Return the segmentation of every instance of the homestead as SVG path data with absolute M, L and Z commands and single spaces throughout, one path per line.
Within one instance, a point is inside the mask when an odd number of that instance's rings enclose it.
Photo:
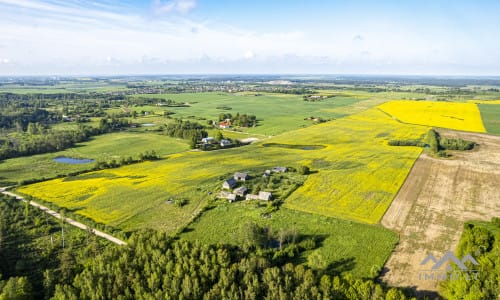
M 234 178 L 231 178 L 223 182 L 222 187 L 224 189 L 231 189 L 235 187 L 237 182 L 236 181 Z
M 232 144 L 231 141 L 230 141 L 226 139 L 222 139 L 220 142 L 220 146 L 222 147 L 229 146 Z
M 272 172 L 277 173 L 283 173 L 287 172 L 288 169 L 285 167 L 277 166 L 273 168 L 272 167 Z
M 247 194 L 246 196 L 246 200 L 263 200 L 268 201 L 272 199 L 272 193 L 263 191 L 260 191 L 258 195 L 252 194 Z
M 245 180 L 249 179 L 248 173 L 242 172 L 236 172 L 234 175 L 234 179 L 238 181 L 247 181 Z
M 236 194 L 225 191 L 221 191 L 218 196 L 221 199 L 226 199 L 230 202 L 236 201 L 237 196 Z
M 244 197 L 247 192 L 247 188 L 244 186 L 240 186 L 242 187 L 239 187 L 233 190 L 233 193 L 237 195 L 237 196 Z

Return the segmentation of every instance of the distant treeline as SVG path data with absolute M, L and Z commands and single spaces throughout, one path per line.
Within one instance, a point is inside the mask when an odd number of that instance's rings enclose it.
M 80 124 L 77 130 L 46 130 L 43 126 L 38 123 L 29 123 L 25 134 L 7 136 L 0 139 L 0 160 L 3 159 L 51 152 L 60 151 L 72 147 L 77 143 L 86 141 L 89 137 L 118 130 L 125 128 L 130 127 L 129 121 L 125 119 L 101 119 L 98 127 L 92 127 Z

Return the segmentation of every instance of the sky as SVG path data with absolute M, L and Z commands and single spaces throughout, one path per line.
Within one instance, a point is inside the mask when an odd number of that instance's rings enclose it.
M 229 0 L 100 0 L 0 0 L 0 76 L 29 75 L 110 75 L 155 74 L 355 74 L 408 75 L 500 75 L 500 1 L 444 1 L 440 0 L 398 1 L 255 0 L 251 1 Z

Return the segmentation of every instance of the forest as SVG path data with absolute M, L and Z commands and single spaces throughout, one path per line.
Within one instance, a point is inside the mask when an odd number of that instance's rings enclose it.
M 328 274 L 310 269 L 302 265 L 297 265 L 274 258 L 269 251 L 260 251 L 255 245 L 244 249 L 227 245 L 206 245 L 179 240 L 157 231 L 150 230 L 133 233 L 124 247 L 108 244 L 88 232 L 72 228 L 14 199 L 3 196 L 0 202 L 2 216 L 0 226 L 0 271 L 2 275 L 0 283 L 0 299 L 158 299 L 162 298 L 179 299 L 319 299 L 408 299 L 402 290 L 386 287 L 370 280 L 355 279 L 348 275 Z

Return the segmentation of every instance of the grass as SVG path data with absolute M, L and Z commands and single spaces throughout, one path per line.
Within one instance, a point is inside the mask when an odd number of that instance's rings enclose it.
M 399 121 L 410 124 L 414 124 L 452 129 L 464 131 L 477 132 L 485 132 L 485 130 L 478 107 L 473 103 L 456 103 L 444 102 L 422 101 L 391 101 L 378 106 L 381 110 L 389 114 Z
M 496 104 L 479 104 L 478 106 L 487 132 L 493 134 L 495 134 L 500 135 L 500 105 Z
M 411 167 L 422 149 L 414 147 L 392 147 L 387 145 L 387 140 L 417 138 L 427 131 L 427 127 L 401 124 L 377 109 L 371 109 L 360 114 L 297 130 L 265 140 L 270 143 L 323 146 L 322 149 L 311 150 L 264 147 L 261 142 L 239 148 L 207 152 L 194 151 L 170 155 L 166 160 L 138 164 L 91 173 L 96 176 L 81 175 L 68 180 L 58 179 L 21 187 L 19 191 L 73 210 L 96 221 L 126 230 L 149 227 L 171 232 L 189 223 L 191 219 L 206 203 L 220 187 L 223 181 L 237 171 L 249 171 L 251 176 L 260 176 L 264 170 L 277 166 L 293 166 L 310 165 L 314 173 L 309 175 L 304 185 L 296 190 L 285 202 L 286 207 L 322 215 L 376 224 L 380 219 L 405 179 Z M 180 208 L 164 203 L 169 199 L 188 199 L 188 204 Z
M 339 118 L 348 114 L 334 111 L 334 109 L 354 104 L 365 98 L 359 97 L 346 97 L 340 96 L 317 102 L 304 102 L 301 95 L 294 95 L 266 93 L 256 97 L 254 93 L 239 93 L 235 94 L 221 93 L 184 93 L 180 94 L 146 95 L 136 95 L 140 97 L 154 97 L 189 103 L 191 107 L 141 107 L 136 110 L 153 111 L 159 115 L 164 111 L 170 111 L 176 113 L 170 117 L 188 119 L 206 124 L 205 120 L 218 120 L 219 113 L 244 114 L 242 113 L 256 115 L 259 120 L 259 126 L 244 130 L 249 133 L 260 134 L 269 136 L 311 125 L 313 122 L 303 119 L 311 116 L 320 117 L 324 119 Z M 230 107 L 230 110 L 222 109 L 224 107 Z
M 389 256 L 398 239 L 396 234 L 379 226 L 361 224 L 292 210 L 283 208 L 273 213 L 271 218 L 265 218 L 261 217 L 264 208 L 253 201 L 245 201 L 236 203 L 219 205 L 203 213 L 202 217 L 193 223 L 181 234 L 181 238 L 192 240 L 199 240 L 204 243 L 226 243 L 238 245 L 240 238 L 238 234 L 241 224 L 251 221 L 275 231 L 282 229 L 295 229 L 299 235 L 305 238 L 314 238 L 320 241 L 318 248 L 305 252 L 300 258 L 300 262 L 307 263 L 307 257 L 313 255 L 322 259 L 326 265 L 331 267 L 335 271 L 352 273 L 356 277 L 372 277 L 376 274 L 374 270 L 380 270 Z
M 71 165 L 54 162 L 53 158 L 60 156 L 66 156 L 76 158 L 87 158 L 97 160 L 107 160 L 116 159 L 117 161 L 121 158 L 130 156 L 137 158 L 140 152 L 154 150 L 162 156 L 187 150 L 189 147 L 185 141 L 153 133 L 140 133 L 120 132 L 97 136 L 86 142 L 77 144 L 77 146 L 66 150 L 57 152 L 10 159 L 0 161 L 0 186 L 16 184 L 20 180 L 26 180 L 55 177 L 60 174 L 67 174 L 73 172 L 91 169 L 95 164 Z

